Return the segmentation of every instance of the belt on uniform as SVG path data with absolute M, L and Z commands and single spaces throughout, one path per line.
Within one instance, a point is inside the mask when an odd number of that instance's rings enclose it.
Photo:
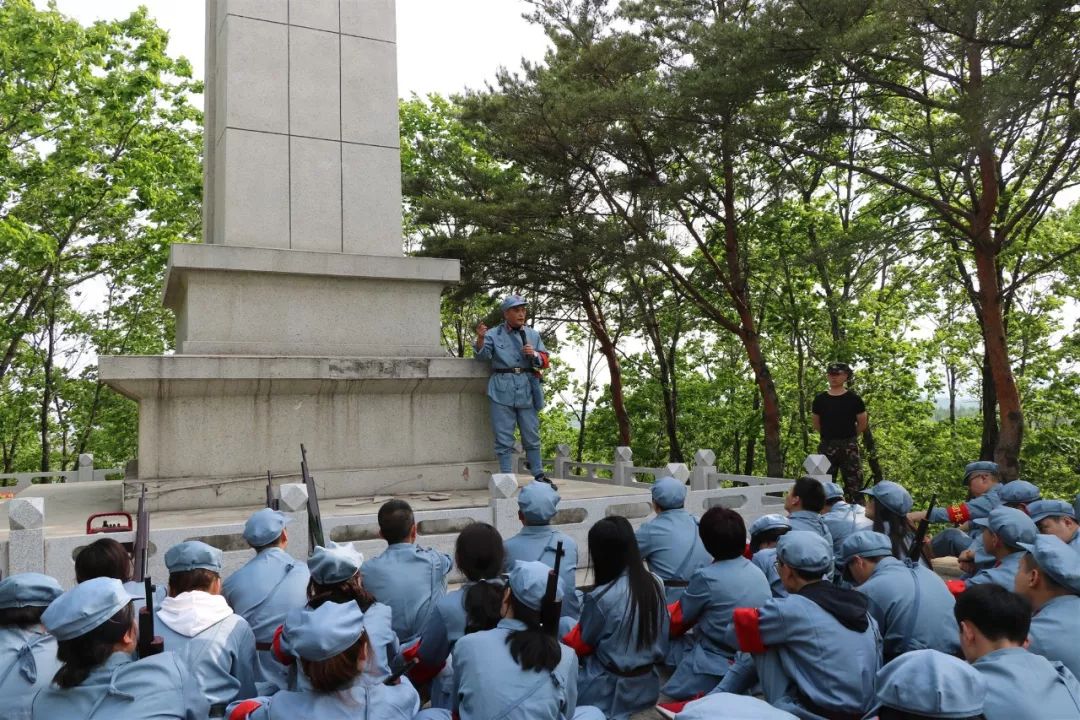
M 493 372 L 499 374 L 504 374 L 508 373 L 517 374 L 530 373 L 534 371 L 530 368 L 525 368 L 515 367 L 513 368 L 493 368 Z
M 860 720 L 864 717 L 864 713 L 860 712 L 851 712 L 825 709 L 815 703 L 807 696 L 802 691 L 797 689 L 796 692 L 798 704 L 805 709 L 828 720 Z
M 690 581 L 675 579 L 664 579 L 663 583 L 665 587 L 678 588 L 683 588 L 688 587 Z
M 211 718 L 224 718 L 226 713 L 227 705 L 226 703 L 219 703 L 211 706 L 208 717 Z
M 257 642 L 255 646 L 257 651 L 264 651 L 268 652 L 273 650 L 273 646 L 272 642 L 268 642 L 264 643 Z
M 607 664 L 602 661 L 599 663 L 606 671 L 617 676 L 627 678 L 636 677 L 640 677 L 651 673 L 654 668 L 653 664 L 645 665 L 627 670 L 622 670 L 616 667 Z

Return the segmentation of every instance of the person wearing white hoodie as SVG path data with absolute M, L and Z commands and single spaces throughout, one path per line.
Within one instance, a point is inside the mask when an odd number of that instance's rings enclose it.
M 163 638 L 165 650 L 177 653 L 194 676 L 211 706 L 210 717 L 223 717 L 225 708 L 230 702 L 255 697 L 256 642 L 252 629 L 242 617 L 235 614 L 221 595 L 222 552 L 200 541 L 186 541 L 170 548 L 165 555 L 165 563 L 169 573 L 169 592 L 156 614 L 155 632 Z

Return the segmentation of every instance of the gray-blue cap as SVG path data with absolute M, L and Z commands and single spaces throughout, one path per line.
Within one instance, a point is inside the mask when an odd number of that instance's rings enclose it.
M 833 567 L 834 555 L 832 546 L 825 538 L 815 532 L 807 531 L 790 531 L 780 538 L 777 545 L 777 558 L 787 566 L 810 573 L 825 572 Z
M 912 497 L 904 487 L 894 482 L 885 480 L 877 483 L 873 486 L 862 491 L 862 494 L 870 496 L 891 512 L 900 515 L 906 515 L 911 509 L 913 505 Z
M 112 578 L 100 577 L 84 581 L 54 600 L 42 614 L 41 621 L 48 631 L 59 641 L 65 641 L 84 635 L 103 624 L 133 600 L 133 596 L 125 589 L 122 581 Z
M 27 572 L 12 575 L 0 581 L 0 609 L 31 607 L 46 607 L 62 594 L 63 590 L 56 579 L 50 576 L 39 573 Z
M 500 304 L 500 311 L 504 313 L 508 310 L 515 307 L 524 306 L 528 304 L 524 297 L 516 294 L 512 294 L 505 297 Z
M 972 525 L 979 527 L 987 528 L 1001 539 L 1006 546 L 1019 549 L 1022 543 L 1033 543 L 1038 534 L 1037 528 L 1029 516 L 1019 509 L 1003 506 L 999 506 L 990 512 L 987 517 L 972 520 Z
M 542 600 L 546 591 L 547 583 L 551 568 L 539 561 L 516 561 L 509 573 L 509 585 L 512 593 L 522 604 L 538 612 L 541 608 Z M 563 594 L 563 584 L 560 577 L 557 582 L 556 601 L 562 600 Z
M 326 586 L 335 585 L 350 579 L 360 570 L 364 560 L 364 555 L 356 550 L 351 543 L 344 543 L 340 544 L 329 541 L 326 547 L 317 546 L 307 562 L 311 578 L 315 583 Z
M 988 473 L 1000 477 L 1000 467 L 996 462 L 990 461 L 984 461 L 980 460 L 969 463 L 965 466 L 963 481 L 966 486 L 972 475 L 982 473 Z
M 876 674 L 876 699 L 880 707 L 887 707 L 933 718 L 969 718 L 983 713 L 987 685 L 981 673 L 963 660 L 935 650 L 923 649 L 906 652 L 882 667 Z
M 832 481 L 827 481 L 823 483 L 825 492 L 825 498 L 827 502 L 844 498 L 844 491 L 838 484 Z
M 246 542 L 253 547 L 257 548 L 265 546 L 277 540 L 281 535 L 285 527 L 292 519 L 284 513 L 268 508 L 263 508 L 249 517 L 244 526 L 243 535 Z
M 1032 503 L 1027 506 L 1028 513 L 1033 522 L 1037 523 L 1049 517 L 1069 517 L 1076 520 L 1075 508 L 1066 501 L 1053 499 L 1043 499 Z
M 672 477 L 668 476 L 656 480 L 651 489 L 652 500 L 662 509 L 673 509 L 683 507 L 687 492 L 686 484 Z
M 1056 536 L 1044 534 L 1040 534 L 1033 543 L 1020 543 L 1021 547 L 1029 552 L 1040 569 L 1053 581 L 1080 596 L 1080 553 Z
M 790 522 L 787 517 L 779 514 L 768 514 L 757 518 L 751 524 L 748 531 L 751 537 L 766 531 L 780 529 L 786 529 L 790 530 L 791 526 Z
M 890 539 L 882 533 L 869 530 L 863 530 L 850 535 L 842 542 L 840 551 L 841 563 L 845 565 L 855 557 L 872 558 L 892 556 L 892 547 Z
M 561 498 L 557 491 L 550 484 L 533 480 L 519 491 L 518 500 L 519 508 L 528 523 L 548 523 L 555 514 L 557 506 Z
M 325 602 L 316 609 L 298 608 L 290 611 L 286 617 L 282 634 L 282 645 L 307 661 L 322 661 L 337 656 L 355 644 L 364 631 L 364 614 L 355 602 L 349 601 L 344 603 Z
M 222 551 L 200 541 L 185 541 L 170 548 L 166 553 L 164 559 L 166 567 L 170 573 L 204 569 L 220 574 L 222 566 Z
M 1018 479 L 1007 483 L 1001 486 L 999 493 L 1002 503 L 1009 504 L 1028 504 L 1040 500 L 1041 494 L 1038 488 L 1030 482 Z

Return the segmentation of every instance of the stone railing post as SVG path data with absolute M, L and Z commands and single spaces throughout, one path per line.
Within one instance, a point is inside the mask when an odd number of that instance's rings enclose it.
M 88 482 L 93 480 L 94 476 L 93 455 L 88 453 L 83 453 L 78 456 L 78 460 L 76 482 Z
M 525 465 L 525 458 L 523 446 L 519 440 L 514 442 L 512 457 L 511 472 L 515 474 L 532 474 L 532 470 L 526 470 Z
M 38 497 L 14 498 L 8 502 L 8 513 L 10 530 L 8 548 L 8 574 L 27 572 L 45 573 L 45 551 L 44 498 Z
M 685 484 L 691 478 L 691 472 L 685 463 L 670 463 L 665 466 L 665 474 Z
M 633 457 L 632 448 L 625 446 L 618 446 L 615 450 L 613 468 L 612 474 L 615 484 L 624 485 L 629 485 L 633 480 L 633 475 L 632 471 L 633 463 Z
M 302 560 L 307 558 L 310 554 L 309 526 L 307 509 L 308 493 L 307 487 L 302 483 L 286 483 L 279 486 L 279 510 L 290 517 L 291 521 L 288 526 L 288 552 L 294 557 Z
M 716 472 L 715 457 L 715 453 L 710 449 L 700 449 L 695 452 L 693 469 L 690 476 L 691 486 L 691 490 L 707 490 L 709 477 Z
M 521 525 L 517 515 L 517 504 L 515 497 L 518 487 L 515 474 L 507 473 L 496 473 L 491 476 L 489 483 L 490 503 L 492 518 L 491 523 L 505 539 L 516 534 L 520 529 Z
M 823 483 L 832 481 L 832 477 L 829 473 L 831 462 L 825 455 L 819 454 L 812 454 L 807 456 L 803 464 L 803 468 L 808 476 L 813 477 Z
M 561 479 L 570 477 L 569 466 L 571 460 L 569 444 L 559 444 L 556 448 L 556 452 L 553 465 L 553 477 Z

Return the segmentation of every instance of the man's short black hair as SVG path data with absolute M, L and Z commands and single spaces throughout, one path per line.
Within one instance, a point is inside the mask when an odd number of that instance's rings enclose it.
M 1006 639 L 1017 644 L 1022 644 L 1028 637 L 1032 612 L 1032 607 L 1029 601 L 1023 597 L 993 583 L 971 585 L 957 597 L 953 612 L 958 624 L 963 621 L 969 622 L 991 641 Z
M 378 523 L 383 537 L 390 545 L 407 541 L 415 523 L 414 515 L 410 505 L 405 501 L 398 499 L 392 499 L 382 505 L 378 513 Z
M 793 495 L 801 500 L 802 509 L 813 512 L 819 513 L 824 509 L 825 503 L 825 492 L 823 484 L 817 479 L 807 476 L 802 476 L 795 481 L 793 491 Z
M 750 548 L 751 554 L 756 554 L 761 548 L 761 546 L 767 543 L 774 543 L 785 534 L 790 531 L 790 527 L 778 527 L 758 532 L 750 537 Z
M 746 534 L 745 522 L 740 514 L 728 508 L 718 506 L 711 508 L 704 513 L 699 522 L 699 535 L 705 548 L 715 560 L 728 560 L 741 556 L 745 550 Z

